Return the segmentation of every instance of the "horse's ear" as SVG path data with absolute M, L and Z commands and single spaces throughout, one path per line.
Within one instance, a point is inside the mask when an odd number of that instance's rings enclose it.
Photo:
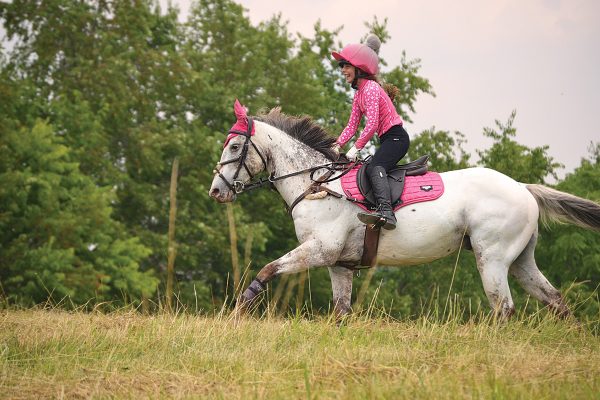
M 247 111 L 245 107 L 241 105 L 241 104 L 236 98 L 234 105 L 234 110 L 237 120 L 241 120 L 247 118 Z

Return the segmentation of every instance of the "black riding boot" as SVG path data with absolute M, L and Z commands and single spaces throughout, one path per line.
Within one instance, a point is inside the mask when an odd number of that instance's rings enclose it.
M 377 209 L 374 213 L 360 212 L 357 216 L 364 224 L 381 224 L 385 230 L 392 230 L 396 228 L 396 219 L 391 204 L 391 192 L 388 181 L 387 174 L 384 167 L 378 166 L 374 166 L 369 171 L 369 177 L 377 204 Z

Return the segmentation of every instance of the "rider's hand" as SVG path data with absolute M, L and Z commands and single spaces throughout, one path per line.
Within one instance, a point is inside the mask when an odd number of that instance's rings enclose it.
M 339 156 L 341 148 L 341 146 L 337 143 L 336 142 L 332 148 L 335 153 Z
M 349 160 L 354 161 L 356 160 L 359 150 L 355 147 L 357 146 L 353 146 L 346 154 L 346 156 Z

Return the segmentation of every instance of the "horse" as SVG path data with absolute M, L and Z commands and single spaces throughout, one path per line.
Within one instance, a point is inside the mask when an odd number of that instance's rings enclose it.
M 493 313 L 500 318 L 507 320 L 515 311 L 507 276 L 512 275 L 528 294 L 540 301 L 560 317 L 568 317 L 570 311 L 561 294 L 545 277 L 536 264 L 534 253 L 538 236 L 538 220 L 566 222 L 596 231 L 600 231 L 600 204 L 541 185 L 520 183 L 501 173 L 491 169 L 477 167 L 440 173 L 446 190 L 437 200 L 415 204 L 395 211 L 399 226 L 394 230 L 382 230 L 377 251 L 377 266 L 406 266 L 427 263 L 458 251 L 468 236 L 482 282 Z M 234 201 L 237 195 L 247 190 L 269 185 L 275 188 L 288 206 L 293 206 L 291 213 L 299 245 L 288 253 L 265 265 L 239 298 L 237 306 L 243 308 L 253 303 L 257 295 L 264 291 L 267 283 L 279 275 L 296 273 L 317 267 L 328 267 L 332 285 L 334 314 L 340 318 L 351 313 L 352 265 L 358 266 L 362 256 L 365 225 L 356 218 L 359 208 L 351 202 L 332 196 L 314 196 L 312 200 L 303 199 L 314 180 L 314 171 L 338 160 L 339 155 L 333 147 L 335 140 L 308 117 L 287 116 L 278 108 L 251 118 L 237 101 L 234 108 L 237 120 L 228 136 L 209 191 L 209 196 L 221 203 Z M 340 180 L 332 180 L 321 185 L 333 192 L 342 192 Z M 253 181 L 255 175 L 267 171 L 268 177 Z

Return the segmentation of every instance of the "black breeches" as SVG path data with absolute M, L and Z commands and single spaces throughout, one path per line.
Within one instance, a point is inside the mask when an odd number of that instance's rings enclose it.
M 382 166 L 387 171 L 388 171 L 395 167 L 400 160 L 406 155 L 410 144 L 410 140 L 408 135 L 404 128 L 400 125 L 395 125 L 388 130 L 385 134 L 380 137 L 381 144 L 373 156 L 369 164 L 367 172 L 369 172 L 371 167 L 376 166 Z

